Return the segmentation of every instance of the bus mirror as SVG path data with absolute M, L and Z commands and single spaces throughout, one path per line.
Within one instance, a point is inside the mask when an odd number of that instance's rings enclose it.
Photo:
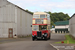
M 32 25 L 31 26 L 32 28 Z

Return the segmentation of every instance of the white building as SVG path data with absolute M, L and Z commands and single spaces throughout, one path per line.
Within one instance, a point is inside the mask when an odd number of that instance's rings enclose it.
M 32 21 L 32 14 L 31 13 L 26 11 L 18 6 L 13 4 L 6 0 L 0 0 L 0 38 L 9 38 L 7 37 L 11 38 L 15 35 L 20 36 L 24 36 L 28 35 L 32 33 L 32 27 L 31 29 Z
M 69 24 L 70 28 L 69 26 L 70 30 L 70 35 L 72 35 L 75 39 L 75 13 L 74 13 L 69 20 Z
M 55 22 L 55 33 L 69 33 L 69 29 L 68 31 L 69 27 L 69 21 L 57 21 L 59 22 Z
M 51 33 L 55 33 L 55 28 L 51 28 L 53 29 L 50 29 Z

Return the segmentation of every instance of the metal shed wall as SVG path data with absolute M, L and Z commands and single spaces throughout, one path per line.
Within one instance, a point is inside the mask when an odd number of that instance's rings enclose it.
M 7 3 L 8 5 L 7 0 L 0 0 L 0 7 L 3 6 L 5 6 Z
M 31 28 L 32 22 L 32 15 L 28 13 L 17 7 L 16 6 L 17 12 L 17 35 L 19 36 L 23 36 L 30 35 L 32 32 L 32 26 Z
M 8 30 L 10 29 L 8 28 L 13 28 L 13 37 L 16 33 L 16 35 L 23 36 L 30 35 L 32 32 L 32 27 L 31 29 L 32 21 L 32 15 L 29 13 L 25 11 L 19 7 L 11 3 L 6 1 L 4 3 L 3 0 L 1 1 L 3 2 L 2 5 L 0 7 L 0 38 L 8 38 L 9 34 Z M 0 4 L 1 4 L 1 3 L 0 2 Z M 8 4 L 5 4 L 6 3 Z
M 13 5 L 8 3 L 7 5 L 0 7 L 0 38 L 8 38 L 9 32 L 8 33 L 9 28 L 13 28 L 13 35 L 17 33 L 17 26 L 16 28 L 17 24 L 18 23 L 14 23 L 16 22 L 15 17 L 15 6 L 13 6 Z
M 75 36 L 75 14 L 69 21 L 69 23 L 70 33 L 74 38 Z

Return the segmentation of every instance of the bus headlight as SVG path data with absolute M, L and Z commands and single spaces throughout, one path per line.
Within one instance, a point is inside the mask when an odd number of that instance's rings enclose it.
M 45 33 L 41 34 L 44 35 L 44 34 Z
M 44 34 L 44 36 L 47 36 L 47 34 Z

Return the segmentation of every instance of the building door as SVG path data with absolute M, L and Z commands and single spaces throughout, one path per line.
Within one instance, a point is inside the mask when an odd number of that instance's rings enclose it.
M 9 38 L 13 38 L 13 28 L 9 28 Z

